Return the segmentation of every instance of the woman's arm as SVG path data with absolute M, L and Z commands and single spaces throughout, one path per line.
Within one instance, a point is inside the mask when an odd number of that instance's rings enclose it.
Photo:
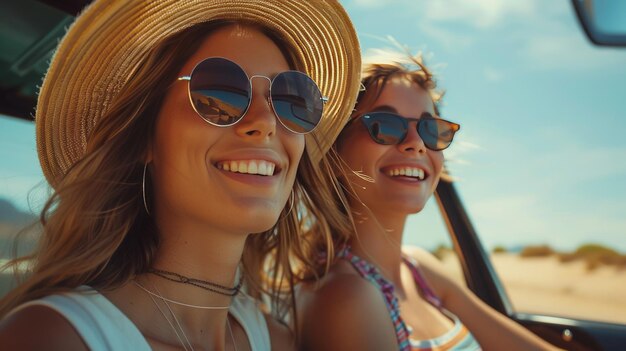
M 470 331 L 485 350 L 508 350 L 513 351 L 518 350 L 522 351 L 535 350 L 560 350 L 543 340 L 517 323 L 490 307 L 476 296 L 466 286 L 461 285 L 452 278 L 439 261 L 429 253 L 421 249 L 411 250 L 412 256 L 418 261 L 427 279 L 437 295 L 441 298 L 445 308 L 456 315 Z
M 355 274 L 339 274 L 324 282 L 323 286 L 315 291 L 301 306 L 299 314 L 301 336 L 299 349 L 306 350 L 342 351 L 347 350 L 397 350 L 398 346 L 393 325 L 382 296 L 373 285 Z

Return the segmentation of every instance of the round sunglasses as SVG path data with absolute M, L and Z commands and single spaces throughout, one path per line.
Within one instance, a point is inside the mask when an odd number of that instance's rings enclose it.
M 324 105 L 329 99 L 323 96 L 315 82 L 307 75 L 301 72 L 292 70 L 279 73 L 272 79 L 261 75 L 248 76 L 242 68 L 234 62 L 220 57 L 212 57 L 203 60 L 196 65 L 189 76 L 178 77 L 178 80 L 189 81 L 188 90 L 191 104 L 200 117 L 210 124 L 219 127 L 226 127 L 231 126 L 242 120 L 250 106 L 252 97 L 252 78 L 262 78 L 268 80 L 270 84 L 269 93 L 269 101 L 275 114 L 282 125 L 293 133 L 300 134 L 305 134 L 315 130 L 321 119 Z
M 394 113 L 386 112 L 370 112 L 357 117 L 367 129 L 372 140 L 379 144 L 386 145 L 394 145 L 402 143 L 405 139 L 408 133 L 409 123 L 413 121 L 417 122 L 416 129 L 425 146 L 429 149 L 435 151 L 440 151 L 445 149 L 450 146 L 455 133 L 460 129 L 460 125 L 455 123 L 438 118 L 433 117 L 429 112 L 424 112 L 420 118 L 407 118 Z

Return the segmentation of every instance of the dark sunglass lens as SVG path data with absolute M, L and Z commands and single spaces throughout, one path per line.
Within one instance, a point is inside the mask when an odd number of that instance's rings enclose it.
M 244 71 L 234 62 L 221 58 L 210 58 L 199 63 L 193 71 L 189 85 L 192 104 L 199 115 L 210 123 L 221 126 L 228 126 L 237 122 L 244 114 L 248 106 L 250 97 L 249 90 L 249 81 Z
M 456 130 L 453 124 L 447 121 L 430 117 L 428 118 L 423 118 L 418 125 L 418 132 L 426 147 L 432 150 L 437 150 L 435 151 L 446 149 L 451 144 Z
M 406 136 L 407 126 L 401 117 L 386 113 L 372 113 L 363 116 L 361 119 L 366 127 L 372 139 L 379 144 L 388 145 L 399 144 Z
M 282 124 L 288 129 L 296 133 L 307 133 L 313 130 L 319 123 L 322 115 L 323 105 L 322 95 L 317 86 L 311 78 L 301 72 L 291 71 L 287 71 L 277 75 L 272 82 L 271 91 L 272 104 L 276 114 L 279 118 Z

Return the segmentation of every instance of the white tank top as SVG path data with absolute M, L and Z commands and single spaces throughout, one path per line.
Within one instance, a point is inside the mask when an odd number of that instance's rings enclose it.
M 53 295 L 28 302 L 16 308 L 11 314 L 16 312 L 28 306 L 37 305 L 47 306 L 60 314 L 71 323 L 90 350 L 99 351 L 122 350 L 145 351 L 152 350 L 142 334 L 132 322 L 112 303 L 105 297 L 87 285 L 79 288 L 74 292 Z M 265 318 L 259 309 L 255 300 L 247 295 L 239 294 L 233 298 L 229 311 L 242 327 L 246 333 L 253 351 L 271 351 L 270 337 Z

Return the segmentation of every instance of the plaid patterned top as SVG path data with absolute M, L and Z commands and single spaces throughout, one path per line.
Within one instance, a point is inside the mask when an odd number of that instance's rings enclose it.
M 415 260 L 403 256 L 403 261 L 409 268 L 417 285 L 421 290 L 426 300 L 455 322 L 454 327 L 443 335 L 434 339 L 422 340 L 414 340 L 410 338 L 411 331 L 401 318 L 398 300 L 394 292 L 394 286 L 381 275 L 377 268 L 365 260 L 353 254 L 348 247 L 339 252 L 338 256 L 349 261 L 361 276 L 376 286 L 382 293 L 396 332 L 396 337 L 400 351 L 446 351 L 469 350 L 481 350 L 480 346 L 468 329 L 464 326 L 456 316 L 443 308 L 441 300 L 436 296 L 426 281 Z

